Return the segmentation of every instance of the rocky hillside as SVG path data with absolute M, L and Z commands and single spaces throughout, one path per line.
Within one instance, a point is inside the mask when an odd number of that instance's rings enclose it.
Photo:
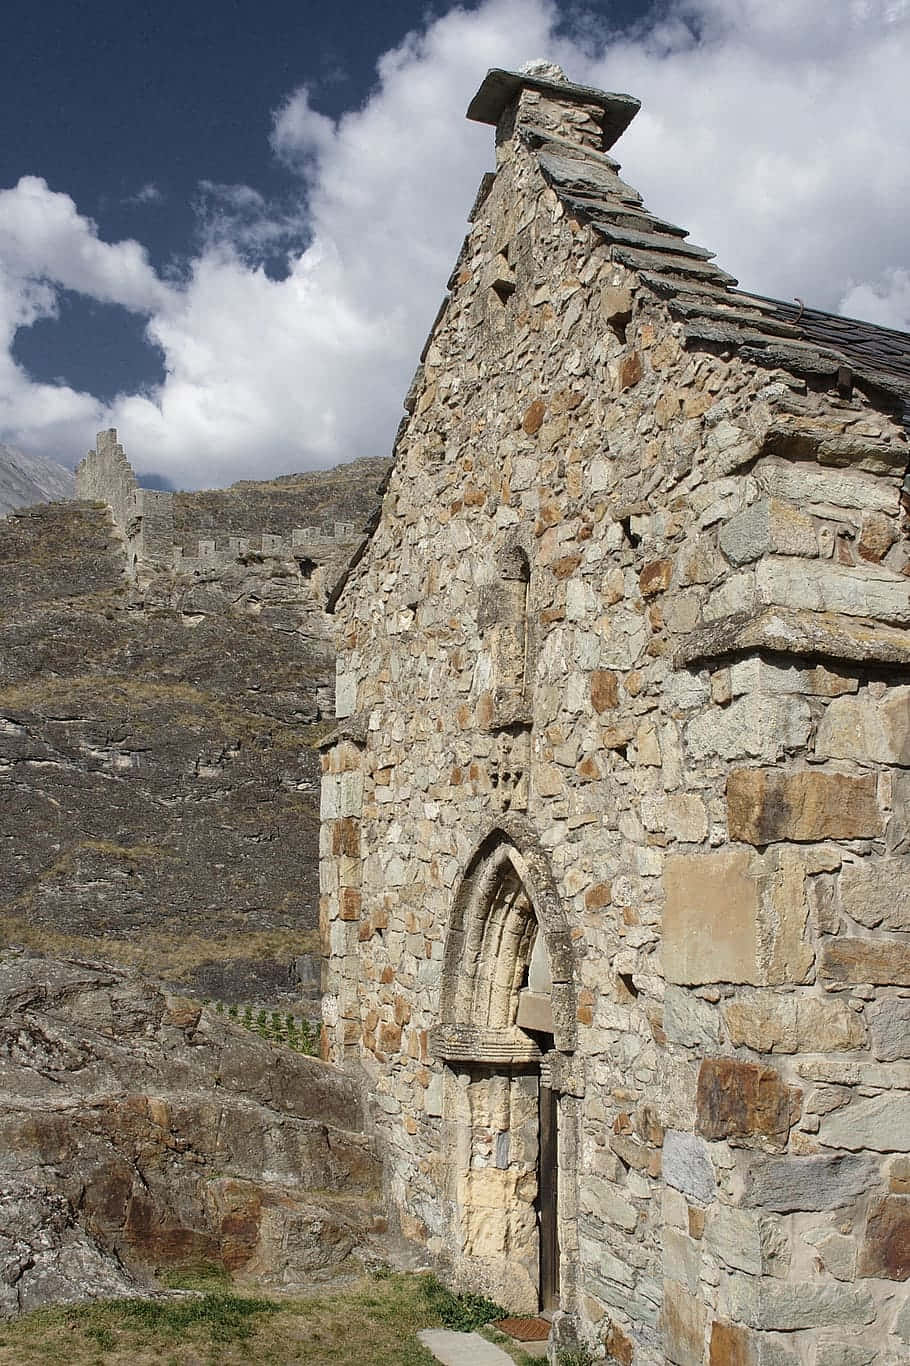
M 103 505 L 71 502 L 21 509 L 0 523 L 0 858 L 0 943 L 60 954 L 82 953 L 140 967 L 185 992 L 232 1001 L 256 1001 L 313 1011 L 318 993 L 318 754 L 314 746 L 327 727 L 319 707 L 330 705 L 334 658 L 320 599 L 295 560 L 257 555 L 206 571 L 158 574 L 140 586 L 127 579 L 123 544 Z M 359 511 L 375 502 L 376 471 L 371 468 L 357 490 Z
M 74 490 L 74 477 L 72 471 L 57 463 L 40 457 L 27 455 L 0 442 L 0 517 L 16 508 L 47 501 L 72 497 Z
M 138 975 L 81 961 L 56 961 L 5 953 L 0 958 L 0 1296 L 0 1316 L 52 1302 L 128 1293 L 165 1268 L 207 1261 L 256 1277 L 262 1284 L 293 1285 L 370 1247 L 370 1230 L 382 1227 L 374 1201 L 380 1170 L 363 1132 L 361 1108 L 350 1079 L 323 1063 L 261 1040 L 196 1004 L 172 997 Z

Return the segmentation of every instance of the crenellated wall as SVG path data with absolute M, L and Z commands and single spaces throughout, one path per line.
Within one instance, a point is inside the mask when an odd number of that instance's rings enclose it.
M 140 489 L 113 431 L 103 432 L 79 471 L 80 501 L 46 504 L 0 520 L 0 811 L 0 856 L 0 942 L 130 964 L 200 996 L 314 1012 L 320 965 L 316 922 L 319 759 L 315 746 L 332 714 L 334 654 L 323 603 L 337 558 L 351 549 L 350 527 L 368 520 L 385 461 L 196 496 Z M 189 537 L 184 499 L 201 515 L 194 540 Z M 216 525 L 240 528 L 224 536 L 204 520 L 217 509 L 225 515 Z M 257 529 L 272 506 L 280 535 Z M 174 538 L 178 509 L 187 544 Z
M 144 568 L 169 567 L 187 573 L 226 565 L 252 555 L 313 561 L 314 566 L 339 566 L 353 549 L 361 530 L 357 520 L 331 520 L 304 526 L 293 525 L 293 516 L 309 511 L 313 502 L 311 489 L 285 479 L 262 485 L 248 481 L 228 489 L 193 492 L 149 490 L 140 486 L 113 428 L 97 434 L 96 445 L 76 469 L 76 497 L 106 503 L 111 509 L 115 524 L 126 543 L 129 572 L 134 576 Z M 268 523 L 257 525 L 257 515 L 269 517 Z

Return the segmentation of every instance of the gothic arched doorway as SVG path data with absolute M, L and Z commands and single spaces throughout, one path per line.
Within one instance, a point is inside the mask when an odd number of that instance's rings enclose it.
M 574 1140 L 560 1088 L 560 1075 L 575 1043 L 575 995 L 567 926 L 544 857 L 511 821 L 508 829 L 496 828 L 480 845 L 466 869 L 455 900 L 445 950 L 440 1026 L 433 1033 L 433 1051 L 446 1062 L 445 1108 L 449 1206 L 456 1251 L 456 1276 L 465 1285 L 486 1292 L 511 1308 L 527 1312 L 558 1308 L 561 1298 L 560 1253 L 566 1208 L 574 1209 Z

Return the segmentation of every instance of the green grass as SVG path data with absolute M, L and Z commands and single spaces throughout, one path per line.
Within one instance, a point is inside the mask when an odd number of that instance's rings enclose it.
M 114 1324 L 127 1332 L 133 1332 L 143 1340 L 155 1339 L 167 1343 L 178 1343 L 191 1334 L 215 1344 L 247 1340 L 253 1335 L 255 1315 L 282 1313 L 282 1306 L 274 1300 L 246 1297 L 223 1291 L 210 1292 L 179 1299 L 129 1300 L 90 1306 L 85 1310 L 91 1335 L 102 1333 L 110 1340 Z
M 471 1332 L 494 1320 L 506 1317 L 507 1311 L 500 1305 L 485 1297 L 472 1294 L 456 1295 L 445 1287 L 432 1275 L 424 1279 L 423 1291 L 429 1311 L 437 1318 L 441 1326 L 460 1332 Z
M 173 1294 L 132 1300 L 109 1300 L 37 1311 L 0 1325 L 0 1366 L 214 1366 L 433 1366 L 434 1360 L 415 1336 L 424 1327 L 447 1326 L 467 1331 L 504 1313 L 500 1306 L 476 1296 L 459 1297 L 444 1289 L 434 1276 L 381 1273 L 300 1297 L 266 1296 L 231 1286 L 224 1270 L 203 1263 L 166 1277 Z

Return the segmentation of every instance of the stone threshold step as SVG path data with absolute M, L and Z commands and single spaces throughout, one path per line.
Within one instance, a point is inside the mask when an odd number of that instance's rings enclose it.
M 501 1349 L 475 1332 L 465 1333 L 444 1329 L 426 1329 L 418 1332 L 418 1340 L 445 1366 L 514 1366 L 514 1360 Z

